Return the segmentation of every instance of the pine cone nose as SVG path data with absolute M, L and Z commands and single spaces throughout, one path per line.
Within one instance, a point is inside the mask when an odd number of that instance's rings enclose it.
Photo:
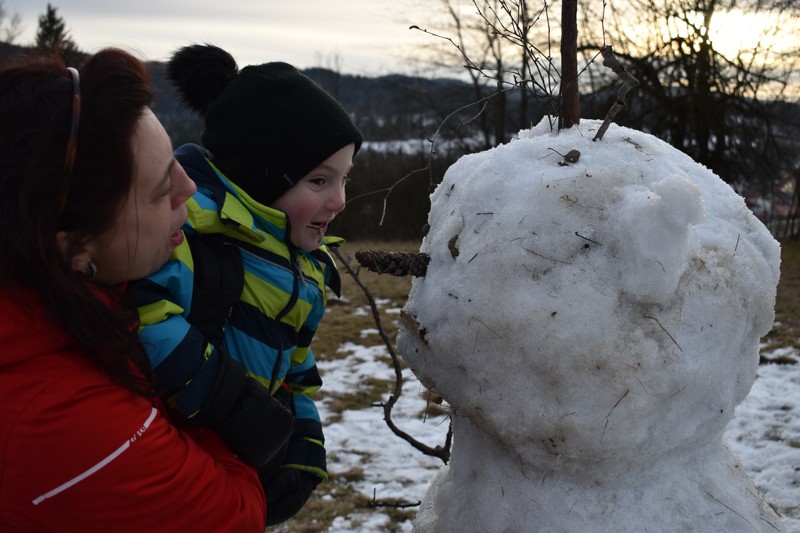
M 356 260 L 364 267 L 373 272 L 380 274 L 384 273 L 396 276 L 404 276 L 409 275 L 420 277 L 425 275 L 430 258 L 428 254 L 423 253 L 391 252 L 376 250 L 360 250 L 355 253 Z

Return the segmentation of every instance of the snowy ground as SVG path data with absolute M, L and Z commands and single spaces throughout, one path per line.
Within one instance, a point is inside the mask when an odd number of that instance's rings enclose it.
M 788 365 L 769 364 L 760 366 L 757 379 L 748 397 L 738 406 L 734 419 L 729 423 L 725 436 L 729 446 L 740 458 L 750 477 L 769 502 L 784 514 L 785 530 L 789 533 L 800 533 L 800 364 Z M 798 352 L 790 350 L 781 350 L 765 355 L 769 358 L 780 355 L 799 361 Z
M 725 434 L 725 440 L 738 456 L 759 490 L 784 515 L 786 533 L 800 533 L 800 365 L 770 365 L 761 365 L 751 393 L 739 407 Z M 384 421 L 381 407 L 346 411 L 338 421 L 326 426 L 326 449 L 334 459 L 328 466 L 333 475 L 359 468 L 364 469 L 364 479 L 355 483 L 354 488 L 370 499 L 403 503 L 420 501 L 441 463 L 439 459 L 424 456 L 391 432 Z M 345 344 L 339 349 L 346 358 L 333 361 L 318 361 L 327 391 L 345 393 L 356 389 L 365 378 L 393 379 L 393 370 L 385 363 L 386 349 L 382 346 L 365 347 L 355 344 Z M 393 419 L 401 429 L 430 446 L 442 445 L 449 423 L 443 418 L 422 418 L 426 403 L 423 388 L 410 371 L 406 371 L 403 397 L 394 408 Z M 390 516 L 382 507 L 367 512 L 337 518 L 327 533 L 376 533 L 385 531 Z M 781 355 L 800 361 L 797 352 L 785 351 L 765 355 L 769 357 Z M 401 531 L 411 532 L 411 521 L 401 525 Z M 328 419 L 324 402 L 320 407 L 323 421 Z M 375 331 L 365 331 L 364 336 L 375 335 Z

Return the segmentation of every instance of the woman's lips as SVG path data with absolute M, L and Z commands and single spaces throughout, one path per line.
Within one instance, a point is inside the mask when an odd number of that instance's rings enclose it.
M 177 231 L 170 236 L 169 240 L 172 245 L 177 247 L 179 245 L 184 241 L 184 235 L 181 229 L 178 229 Z

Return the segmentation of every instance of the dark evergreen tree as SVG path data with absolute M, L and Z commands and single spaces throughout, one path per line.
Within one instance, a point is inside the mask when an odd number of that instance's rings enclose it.
M 42 52 L 58 52 L 61 56 L 66 64 L 72 66 L 79 64 L 82 54 L 75 43 L 68 35 L 65 21 L 57 14 L 57 9 L 48 3 L 46 13 L 39 17 L 36 39 L 36 48 Z

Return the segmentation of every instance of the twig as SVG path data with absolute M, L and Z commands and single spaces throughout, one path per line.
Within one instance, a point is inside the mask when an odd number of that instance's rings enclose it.
M 500 334 L 495 331 L 481 320 L 475 317 L 471 317 L 468 321 L 468 325 L 470 325 L 472 321 L 473 320 L 474 320 L 483 326 L 497 337 L 501 339 L 503 338 Z
M 334 247 L 330 249 L 364 293 L 368 301 L 375 324 L 392 360 L 395 377 L 394 388 L 388 400 L 382 404 L 385 422 L 392 432 L 426 455 L 437 457 L 447 464 L 449 460 L 452 440 L 452 423 L 449 428 L 443 446 L 431 447 L 417 440 L 407 433 L 399 429 L 394 422 L 391 415 L 393 407 L 402 394 L 403 377 L 400 361 L 392 343 L 382 325 L 378 308 L 371 291 L 366 287 L 352 267 L 347 259 L 342 256 L 338 248 Z
M 630 390 L 631 389 L 627 389 L 623 395 L 618 399 L 609 412 L 606 416 L 605 419 L 609 419 L 614 410 L 615 410 L 624 398 L 629 394 Z
M 613 412 L 621 402 L 629 393 L 631 389 L 627 389 L 623 395 L 618 399 L 604 419 L 605 423 L 602 433 L 601 432 L 600 442 L 602 442 L 610 417 Z
M 574 234 L 580 238 L 597 245 L 601 245 L 602 244 L 598 242 L 582 235 L 577 231 Z
M 473 106 L 481 105 L 480 111 L 467 122 L 472 121 L 484 111 L 490 100 L 499 95 L 516 89 L 516 86 L 502 89 L 478 100 L 465 105 L 451 112 L 442 120 L 434 133 L 428 140 L 430 143 L 430 148 L 427 155 L 426 165 L 410 172 L 396 181 L 389 187 L 373 191 L 356 196 L 347 200 L 347 204 L 368 196 L 384 193 L 382 213 L 379 225 L 383 225 L 386 214 L 389 198 L 396 188 L 410 178 L 422 172 L 427 172 L 429 179 L 429 186 L 433 187 L 432 163 L 433 157 L 436 152 L 435 147 L 442 130 L 452 117 Z
M 677 342 L 674 338 L 664 327 L 657 318 L 650 316 L 643 316 L 643 318 L 654 320 L 665 334 L 667 335 L 678 348 L 681 352 L 683 352 L 682 348 Z
M 628 92 L 639 85 L 639 81 L 624 69 L 617 59 L 612 50 L 612 46 L 605 46 L 600 50 L 603 57 L 603 66 L 608 67 L 624 81 L 618 92 L 616 101 L 608 112 L 602 124 L 593 140 L 600 141 L 616 115 L 626 106 L 626 100 Z
M 712 494 L 707 490 L 704 491 L 708 496 L 721 505 L 744 520 L 749 526 L 753 528 L 754 532 L 759 530 L 751 523 L 741 514 L 732 508 L 721 501 Z
M 381 502 L 377 500 L 376 495 L 376 489 L 373 489 L 373 497 L 368 503 L 369 507 L 376 508 L 382 507 L 386 507 L 398 509 L 404 509 L 413 507 L 417 507 L 421 505 L 421 501 L 417 501 L 416 503 L 400 503 L 398 500 L 393 503 L 385 502 Z

